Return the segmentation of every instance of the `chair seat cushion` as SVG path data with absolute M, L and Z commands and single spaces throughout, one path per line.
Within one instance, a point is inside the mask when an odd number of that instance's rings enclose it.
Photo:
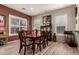
M 27 41 L 26 39 L 26 44 L 28 45 L 34 43 L 28 39 Z
M 32 44 L 33 42 L 29 39 L 26 39 L 26 40 L 26 45 L 33 45 Z M 25 44 L 24 42 L 23 42 L 22 43 L 24 46 Z

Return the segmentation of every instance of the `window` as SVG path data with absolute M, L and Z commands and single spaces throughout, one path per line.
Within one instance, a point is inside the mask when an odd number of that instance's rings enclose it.
M 65 30 L 65 26 L 57 26 L 56 30 L 57 28 L 57 33 L 59 33 L 63 34 Z
M 27 19 L 26 19 L 19 17 L 11 15 L 9 15 L 9 35 L 17 35 L 17 31 L 24 29 L 27 29 Z
M 60 16 L 56 16 L 55 19 L 55 32 L 58 34 L 63 34 L 64 32 L 67 28 L 67 15 L 58 15 Z
M 40 25 L 41 27 L 42 23 L 40 19 L 34 19 L 33 22 L 33 29 L 37 29 L 40 30 Z

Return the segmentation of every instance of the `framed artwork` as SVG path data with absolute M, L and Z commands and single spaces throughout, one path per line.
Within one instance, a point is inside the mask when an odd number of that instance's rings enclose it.
M 76 6 L 75 9 L 75 17 L 77 17 L 77 11 L 78 11 Z
M 1 15 L 0 16 L 0 32 L 5 31 L 5 16 Z
M 47 17 L 46 22 L 47 23 L 49 24 L 51 22 L 51 18 L 49 17 Z
M 49 25 L 51 21 L 51 15 L 47 15 L 49 16 L 44 16 L 43 19 L 43 24 L 45 25 Z
M 5 31 L 5 27 L 0 27 L 0 31 Z
M 6 26 L 5 25 L 5 16 L 1 15 L 0 16 L 0 27 Z
M 45 15 L 43 18 L 43 24 L 47 23 L 46 22 L 47 17 Z

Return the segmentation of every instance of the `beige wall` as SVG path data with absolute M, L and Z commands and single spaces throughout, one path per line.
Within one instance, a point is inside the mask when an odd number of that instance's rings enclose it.
M 77 15 L 78 17 L 75 19 L 77 19 L 76 30 L 79 31 L 79 9 L 79 4 L 76 5 L 78 9 L 77 8 L 78 12 L 77 10 Z M 78 50 L 79 48 L 79 32 L 75 32 L 75 35 L 77 40 L 78 46 Z
M 68 19 L 67 19 L 67 30 L 75 30 L 75 23 L 77 22 L 75 21 L 75 10 L 74 9 L 75 9 L 75 5 L 56 10 L 46 13 L 39 15 L 33 17 L 33 20 L 41 20 L 42 21 L 42 17 L 46 15 L 52 15 L 52 31 L 54 32 L 55 31 L 55 16 L 58 16 L 59 15 L 67 14 L 68 17 Z M 33 25 L 34 23 L 32 23 Z M 34 27 L 34 26 L 31 26 Z M 33 22 L 33 21 L 32 21 Z M 42 24 L 41 24 L 42 25 Z

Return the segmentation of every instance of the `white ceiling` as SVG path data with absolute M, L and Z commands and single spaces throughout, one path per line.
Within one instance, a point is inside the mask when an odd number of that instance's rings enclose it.
M 2 4 L 8 7 L 16 10 L 23 13 L 28 15 L 33 16 L 47 12 L 51 12 L 50 11 L 62 8 L 67 7 L 72 5 L 70 4 Z M 25 10 L 23 9 L 21 8 L 25 8 Z

